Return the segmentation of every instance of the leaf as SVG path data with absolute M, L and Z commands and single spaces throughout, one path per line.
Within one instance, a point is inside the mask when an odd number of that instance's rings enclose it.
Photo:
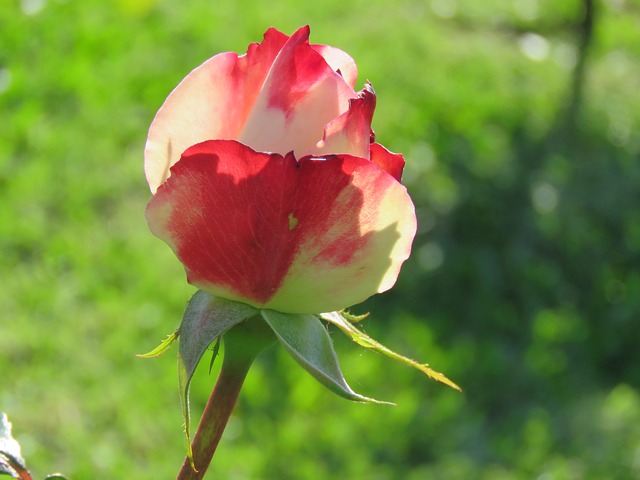
M 7 415 L 1 411 L 0 420 L 0 475 L 5 474 L 17 479 L 31 479 L 26 467 L 24 460 L 21 456 L 20 444 L 13 438 L 11 432 L 12 426 L 8 419 Z
M 395 360 L 417 369 L 433 379 L 449 386 L 459 391 L 462 391 L 460 387 L 449 379 L 443 374 L 433 370 L 426 364 L 422 364 L 394 352 L 370 337 L 356 327 L 342 316 L 341 312 L 325 313 L 320 315 L 321 318 L 334 324 L 339 328 L 354 341 L 365 348 L 374 350 Z
M 157 357 L 165 353 L 173 344 L 179 335 L 179 330 L 169 335 L 160 344 L 160 345 L 149 352 L 144 354 L 136 354 L 140 358 L 152 358 Z
M 190 383 L 194 372 L 204 353 L 213 341 L 218 338 L 232 327 L 257 314 L 259 310 L 245 304 L 213 296 L 199 289 L 191 299 L 188 304 L 178 331 L 179 339 L 178 372 L 185 432 L 189 459 L 193 463 L 193 457 L 191 447 L 189 393 Z
M 322 384 L 333 392 L 342 397 L 353 401 L 366 403 L 391 404 L 362 396 L 356 393 L 347 384 L 341 371 L 333 345 L 326 329 L 318 317 L 313 315 L 295 314 L 288 314 L 267 310 L 262 310 L 261 315 L 273 330 L 280 342 L 294 359 L 301 366 Z

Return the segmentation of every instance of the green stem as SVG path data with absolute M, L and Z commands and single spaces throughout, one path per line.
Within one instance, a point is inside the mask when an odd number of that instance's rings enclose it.
M 193 460 L 196 471 L 192 467 L 187 456 L 176 480 L 199 480 L 203 478 L 214 454 L 230 417 L 247 374 L 254 360 L 262 351 L 273 343 L 276 338 L 261 317 L 255 317 L 236 326 L 224 335 L 224 358 L 219 377 L 208 401 L 192 443 Z

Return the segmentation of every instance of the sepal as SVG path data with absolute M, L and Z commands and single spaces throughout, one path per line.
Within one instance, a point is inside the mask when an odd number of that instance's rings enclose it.
M 371 349 L 402 363 L 417 369 L 431 378 L 447 385 L 461 392 L 461 388 L 443 374 L 430 368 L 428 364 L 423 364 L 403 356 L 391 350 L 373 339 L 357 328 L 349 321 L 351 316 L 346 315 L 342 312 L 321 313 L 320 318 L 334 324 L 355 342 L 367 349 Z
M 343 317 L 347 320 L 352 323 L 357 323 L 369 317 L 370 314 L 368 312 L 364 314 L 360 315 L 356 315 L 352 314 L 346 310 L 344 310 L 340 312 Z
M 178 330 L 180 338 L 178 360 L 178 371 L 180 394 L 182 405 L 185 434 L 187 438 L 188 452 L 189 459 L 193 458 L 191 447 L 189 393 L 190 383 L 194 372 L 203 355 L 211 343 L 233 327 L 258 313 L 255 308 L 245 304 L 213 296 L 199 289 L 190 300 L 185 311 L 182 322 Z
M 179 335 L 179 330 L 177 330 L 169 335 L 154 349 L 144 354 L 136 354 L 137 357 L 142 358 L 154 358 L 160 356 L 166 352 L 167 350 L 171 348 L 173 344 L 177 339 Z
M 332 392 L 342 397 L 357 402 L 395 405 L 394 404 L 369 398 L 356 393 L 350 388 L 341 372 L 337 356 L 327 330 L 317 316 L 308 314 L 289 314 L 268 310 L 262 310 L 261 315 L 274 332 L 278 340 L 298 364 Z

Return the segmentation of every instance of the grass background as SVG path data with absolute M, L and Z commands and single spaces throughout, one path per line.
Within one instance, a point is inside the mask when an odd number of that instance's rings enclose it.
M 586 2 L 575 0 L 396 0 L 302 2 L 125 0 L 4 0 L 0 7 L 0 410 L 7 411 L 35 479 L 57 470 L 73 479 L 174 478 L 184 455 L 174 350 L 154 361 L 137 359 L 133 354 L 148 351 L 177 326 L 192 290 L 171 251 L 149 233 L 142 214 L 150 196 L 141 168 L 147 126 L 169 91 L 194 67 L 221 50 L 242 52 L 272 24 L 288 34 L 304 23 L 312 26 L 312 42 L 336 45 L 352 55 L 360 68 L 359 85 L 369 78 L 379 95 L 374 125 L 379 142 L 407 156 L 405 181 L 417 205 L 420 227 L 412 253 L 393 292 L 373 298 L 356 311 L 373 313 L 363 326 L 374 338 L 447 374 L 465 388 L 462 395 L 333 335 L 347 379 L 358 392 L 398 403 L 396 408 L 352 404 L 331 395 L 292 362 L 282 349 L 271 349 L 255 364 L 207 478 L 246 479 L 627 479 L 640 478 L 640 209 L 640 61 L 640 3 L 636 0 L 595 1 L 592 32 L 584 16 Z M 194 420 L 198 418 L 215 378 L 201 369 L 192 386 Z

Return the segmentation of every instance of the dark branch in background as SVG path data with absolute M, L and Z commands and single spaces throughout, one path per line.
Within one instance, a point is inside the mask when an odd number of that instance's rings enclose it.
M 586 74 L 586 68 L 589 51 L 593 42 L 594 35 L 595 13 L 594 0 L 584 0 L 583 5 L 582 19 L 578 26 L 578 59 L 573 73 L 571 94 L 564 117 L 564 122 L 570 130 L 574 128 L 577 122 L 584 89 Z
M 546 37 L 551 36 L 563 35 L 570 30 L 576 38 L 577 54 L 577 60 L 574 68 L 569 92 L 566 105 L 562 106 L 558 113 L 555 131 L 569 133 L 575 130 L 583 97 L 587 66 L 588 55 L 594 40 L 594 28 L 596 20 L 597 10 L 594 0 L 583 0 L 578 17 L 574 19 L 563 17 L 540 20 L 533 24 L 527 21 L 523 22 L 505 22 L 501 20 L 496 22 L 479 21 L 463 13 L 450 20 L 458 29 L 466 31 L 480 32 L 492 30 L 510 36 L 516 37 L 533 31 Z

